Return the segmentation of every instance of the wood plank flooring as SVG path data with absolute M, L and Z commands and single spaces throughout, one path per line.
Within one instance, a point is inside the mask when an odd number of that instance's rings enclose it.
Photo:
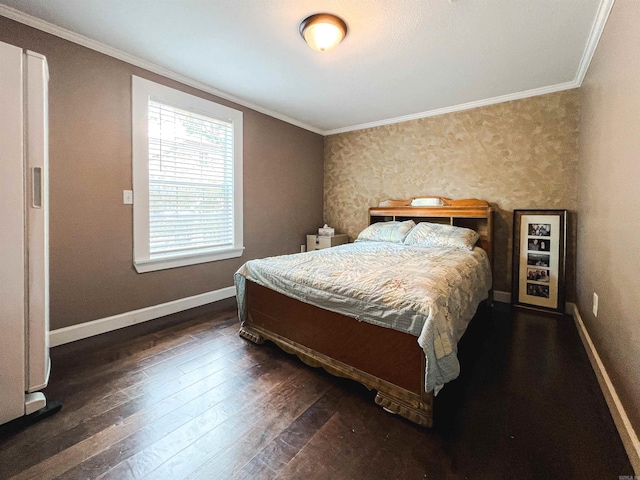
M 491 479 L 612 478 L 633 473 L 572 320 L 519 312 L 499 305 L 476 316 L 460 345 L 462 374 L 435 398 L 435 428 L 423 429 L 383 411 L 373 403 L 374 393 L 355 383 L 309 367 L 271 345 L 256 346 L 239 338 L 235 309 L 200 315 L 138 336 L 134 328 L 52 349 L 53 370 L 46 396 L 63 401 L 63 411 L 20 432 L 0 437 L 0 479 L 419 479 Z

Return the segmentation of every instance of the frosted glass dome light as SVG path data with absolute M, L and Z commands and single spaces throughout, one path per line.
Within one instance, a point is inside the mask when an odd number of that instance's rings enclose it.
M 334 48 L 345 38 L 347 31 L 347 26 L 343 20 L 331 14 L 323 13 L 312 15 L 306 18 L 301 22 L 299 31 L 301 35 L 311 48 L 321 52 L 325 52 Z

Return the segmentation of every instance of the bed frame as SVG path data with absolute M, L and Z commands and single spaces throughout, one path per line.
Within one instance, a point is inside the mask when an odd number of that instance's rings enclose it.
M 429 427 L 433 426 L 433 393 L 424 390 L 425 356 L 415 337 L 409 334 L 367 323 L 296 300 L 247 280 L 246 285 L 247 319 L 239 331 L 240 336 L 257 344 L 269 340 L 286 352 L 297 355 L 303 362 L 313 367 L 322 367 L 331 374 L 352 379 L 377 392 L 375 402 L 389 412 L 400 415 L 422 426 Z M 406 220 L 439 222 L 474 229 L 481 235 L 478 243 L 492 259 L 492 210 L 488 202 L 476 199 L 454 200 L 442 197 L 419 197 L 406 200 L 387 200 L 369 209 L 369 223 L 393 220 Z

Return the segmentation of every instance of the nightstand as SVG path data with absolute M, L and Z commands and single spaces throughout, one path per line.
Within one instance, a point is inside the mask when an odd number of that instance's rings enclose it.
M 310 251 L 322 249 L 348 243 L 348 234 L 337 234 L 333 236 L 329 236 L 307 235 L 307 251 Z

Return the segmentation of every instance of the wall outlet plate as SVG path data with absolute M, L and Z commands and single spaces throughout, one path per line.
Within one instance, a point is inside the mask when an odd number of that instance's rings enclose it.
M 131 190 L 123 190 L 123 203 L 126 204 L 133 204 L 133 191 Z
M 593 308 L 592 306 L 594 316 L 598 317 L 597 316 L 598 308 L 598 296 L 594 291 L 593 296 Z

